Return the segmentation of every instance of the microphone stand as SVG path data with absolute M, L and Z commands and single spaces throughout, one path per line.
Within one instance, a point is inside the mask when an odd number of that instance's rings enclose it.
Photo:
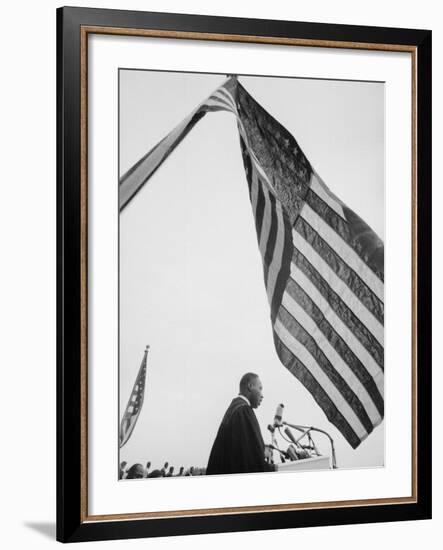
M 275 429 L 272 425 L 268 425 L 268 429 L 271 433 L 271 443 L 270 448 L 280 453 L 281 459 L 282 457 L 283 462 L 285 462 L 285 457 L 287 460 L 288 456 L 286 452 L 279 449 L 277 441 L 275 434 Z
M 314 431 L 321 433 L 327 436 L 330 442 L 331 446 L 331 450 L 332 468 L 337 469 L 336 456 L 333 438 L 325 431 L 314 427 L 296 425 L 283 421 L 280 425 L 290 427 L 302 433 L 296 440 L 297 445 L 301 439 L 306 436 L 308 437 L 310 442 L 312 442 L 315 452 L 319 455 L 318 451 L 310 435 L 311 432 Z
M 287 452 L 285 452 L 272 444 L 267 446 L 272 449 L 272 450 L 278 452 L 279 452 L 284 463 L 285 461 L 285 459 L 289 459 L 290 458 Z

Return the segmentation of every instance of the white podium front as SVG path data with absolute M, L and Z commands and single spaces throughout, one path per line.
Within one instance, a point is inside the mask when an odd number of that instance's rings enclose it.
M 293 471 L 320 470 L 318 469 L 329 469 L 331 468 L 329 456 L 317 456 L 313 457 L 279 464 L 276 464 L 276 469 L 278 472 Z

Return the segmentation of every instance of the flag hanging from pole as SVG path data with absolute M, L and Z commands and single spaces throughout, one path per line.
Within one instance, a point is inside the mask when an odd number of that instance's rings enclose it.
M 228 111 L 236 116 L 240 139 L 240 143 L 263 268 L 263 274 L 270 310 L 273 337 L 277 354 L 284 366 L 306 387 L 332 424 L 340 431 L 354 449 L 382 422 L 384 414 L 384 244 L 370 227 L 330 191 L 315 171 L 292 135 L 251 97 L 235 77 L 231 77 L 125 174 L 120 181 L 120 209 L 124 208 L 202 116 L 211 111 Z
M 146 377 L 147 358 L 149 346 L 147 346 L 140 366 L 139 371 L 132 390 L 125 412 L 121 421 L 120 427 L 119 444 L 120 448 L 124 446 L 129 439 L 134 429 L 136 423 L 140 414 L 144 399 L 144 393 Z

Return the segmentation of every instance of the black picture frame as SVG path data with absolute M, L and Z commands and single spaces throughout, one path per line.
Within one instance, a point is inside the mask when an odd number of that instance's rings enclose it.
M 315 526 L 426 519 L 431 517 L 431 126 L 431 30 L 421 30 L 221 17 L 84 8 L 66 7 L 57 9 L 57 540 L 67 542 L 274 529 Z M 85 99 L 82 89 L 82 62 L 86 57 L 83 40 L 92 27 L 111 32 L 120 29 L 177 34 L 185 38 L 202 32 L 206 40 L 215 35 L 225 35 L 227 41 L 254 36 L 258 41 L 271 36 L 270 42 L 287 41 L 307 46 L 321 40 L 324 47 L 345 47 L 410 51 L 415 60 L 415 113 L 413 124 L 415 193 L 413 197 L 415 242 L 413 254 L 415 270 L 412 298 L 416 368 L 414 377 L 413 460 L 415 494 L 411 500 L 352 505 L 353 504 L 242 513 L 231 512 L 164 517 L 108 519 L 104 517 L 91 520 L 87 513 L 87 448 L 85 436 L 87 425 L 87 372 L 85 368 L 87 345 L 85 313 L 87 309 L 87 255 L 83 252 L 87 234 L 87 189 L 84 185 L 87 163 L 85 156 Z

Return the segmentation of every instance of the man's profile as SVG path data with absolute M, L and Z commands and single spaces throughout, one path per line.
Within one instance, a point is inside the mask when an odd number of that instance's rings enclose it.
M 257 374 L 247 373 L 241 378 L 239 388 L 240 392 L 238 396 L 233 399 L 222 420 L 210 454 L 206 475 L 273 471 L 274 467 L 266 462 L 264 452 L 265 447 L 259 425 L 253 409 L 258 407 L 263 399 L 262 384 Z

